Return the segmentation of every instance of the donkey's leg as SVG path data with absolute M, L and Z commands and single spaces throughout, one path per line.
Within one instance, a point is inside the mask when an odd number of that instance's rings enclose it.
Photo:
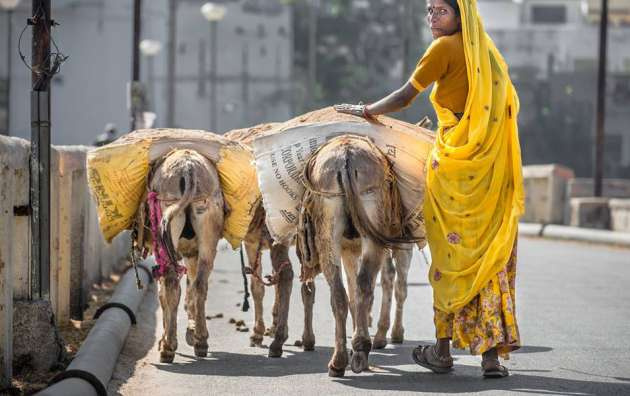
M 271 344 L 269 350 L 269 357 L 280 357 L 283 351 L 282 347 L 288 336 L 288 317 L 290 305 L 290 300 L 294 275 L 288 253 L 288 246 L 280 244 L 273 244 L 271 248 L 271 258 L 274 271 L 278 274 L 279 280 L 276 286 L 276 299 L 274 306 L 275 316 L 276 320 L 274 324 L 275 329 L 274 340 Z
M 319 249 L 320 267 L 331 289 L 331 305 L 335 319 L 335 347 L 333 355 L 328 365 L 330 377 L 339 377 L 344 375 L 348 360 L 346 333 L 346 323 L 348 311 L 348 299 L 343 282 L 341 270 L 341 244 L 343 231 L 345 227 L 343 204 L 340 199 L 323 199 L 320 207 L 321 212 L 316 224 L 316 243 Z
M 174 359 L 174 355 L 178 345 L 177 340 L 177 314 L 181 291 L 179 277 L 173 268 L 169 268 L 164 276 L 159 280 L 159 298 L 163 313 L 163 321 L 164 333 L 159 343 L 160 361 L 164 363 L 171 363 Z M 185 215 L 181 214 L 174 217 L 170 223 L 170 232 L 172 245 L 177 250 L 180 235 L 184 227 L 185 221 Z M 161 208 L 163 212 L 166 210 L 165 204 L 161 203 Z
M 395 268 L 390 254 L 387 254 L 381 270 L 382 299 L 380 313 L 380 317 L 378 323 L 378 329 L 373 342 L 373 349 L 383 349 L 387 344 L 387 334 L 390 324 L 390 315 L 393 293 L 393 282 L 395 275 Z
M 177 348 L 177 313 L 180 296 L 181 293 L 179 279 L 174 269 L 169 269 L 166 275 L 159 280 L 159 298 L 163 313 L 163 320 L 164 332 L 159 344 L 160 358 L 160 362 L 165 363 L 173 363 L 175 352 Z
M 222 235 L 223 225 L 223 202 L 212 202 L 207 203 L 194 204 L 192 223 L 197 235 L 198 245 L 198 253 L 197 270 L 194 279 L 191 279 L 191 283 L 190 288 L 193 294 L 192 300 L 194 307 L 194 318 L 195 322 L 193 347 L 195 355 L 199 357 L 206 357 L 208 349 L 208 333 L 205 308 L 207 298 L 209 277 L 214 266 L 214 262 L 217 250 L 217 244 Z
M 265 292 L 265 285 L 256 277 L 251 275 L 251 292 L 254 303 L 254 325 L 250 338 L 250 346 L 261 346 L 263 341 L 263 336 L 265 332 L 265 325 L 263 315 L 263 300 Z M 260 258 L 256 257 L 261 254 L 258 248 L 260 241 L 256 240 L 257 241 L 247 241 L 244 243 L 250 267 L 254 270 L 254 263 Z M 257 276 L 262 278 L 262 264 L 255 268 Z
M 368 323 L 369 311 L 373 297 L 376 276 L 382 265 L 385 255 L 385 249 L 378 245 L 369 238 L 362 238 L 362 251 L 360 268 L 357 278 L 357 324 L 352 341 L 353 351 L 351 369 L 356 373 L 360 373 L 368 368 L 368 358 L 371 347 L 371 341 L 368 329 Z
M 197 275 L 197 270 L 198 256 L 188 257 L 183 259 L 187 269 L 186 278 L 185 309 L 188 317 L 186 335 L 186 341 L 188 345 L 193 346 L 194 344 L 194 339 L 195 319 L 196 315 L 195 311 L 194 292 L 192 286 Z
M 280 305 L 280 288 L 279 284 L 274 286 L 274 303 L 272 309 L 272 323 L 271 327 L 267 328 L 264 335 L 270 337 L 274 337 L 277 326 L 278 320 L 278 316 Z M 270 256 L 273 264 L 273 256 L 270 248 Z M 272 265 L 274 271 L 276 271 L 276 267 Z
M 392 343 L 402 343 L 404 339 L 403 314 L 404 303 L 407 297 L 407 281 L 412 255 L 412 249 L 407 250 L 395 250 L 394 255 L 396 274 L 395 292 L 396 304 L 396 310 L 394 323 L 391 334 L 391 339 Z
M 303 283 L 301 286 L 301 293 L 304 309 L 304 328 L 302 338 L 302 343 L 304 351 L 313 351 L 315 344 L 315 337 L 313 329 L 313 308 L 315 297 L 315 281 L 308 283 Z
M 347 280 L 348 290 L 349 308 L 352 319 L 353 329 L 356 329 L 356 292 L 357 286 L 356 282 L 357 274 L 357 268 L 359 264 L 360 252 L 360 244 L 351 241 L 344 244 L 341 254 L 342 258 L 342 261 Z
M 329 371 L 329 376 L 336 377 L 344 375 L 348 361 L 348 357 L 346 343 L 346 323 L 348 311 L 348 301 L 341 274 L 340 263 L 331 262 L 325 265 L 323 271 L 331 290 L 331 305 L 335 319 L 335 344 L 334 353 L 328 365 Z

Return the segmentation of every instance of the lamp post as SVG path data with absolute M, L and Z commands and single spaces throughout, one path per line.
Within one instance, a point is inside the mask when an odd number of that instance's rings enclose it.
M 132 131 L 136 129 L 138 124 L 138 119 L 143 110 L 144 94 L 140 84 L 140 48 L 141 24 L 142 20 L 141 16 L 142 12 L 142 0 L 134 0 L 133 9 L 133 15 L 132 24 L 133 28 L 132 45 L 132 71 L 131 82 L 128 89 L 129 101 L 129 106 L 131 122 L 130 130 Z
M 149 105 L 155 112 L 155 91 L 154 82 L 155 78 L 154 71 L 154 57 L 159 54 L 162 48 L 161 42 L 154 40 L 149 39 L 145 39 L 140 42 L 139 48 L 141 53 L 147 58 L 147 75 L 148 91 Z
M 11 99 L 11 89 L 12 67 L 12 13 L 19 4 L 21 0 L 0 0 L 0 8 L 1 8 L 7 11 L 7 28 L 8 32 L 7 37 L 7 76 L 6 89 L 7 93 L 6 98 L 7 113 L 6 124 L 6 135 L 10 135 Z
M 594 169 L 594 195 L 601 198 L 603 187 L 604 163 L 605 125 L 605 111 L 606 77 L 607 43 L 608 19 L 608 0 L 602 0 L 600 17 L 599 42 L 598 88 L 597 94 L 596 121 L 596 139 Z
M 200 10 L 205 19 L 210 23 L 210 60 L 211 66 L 210 77 L 211 81 L 210 92 L 210 129 L 213 133 L 217 131 L 217 100 L 216 96 L 217 74 L 217 28 L 218 22 L 224 18 L 227 11 L 226 7 L 210 2 L 203 4 Z

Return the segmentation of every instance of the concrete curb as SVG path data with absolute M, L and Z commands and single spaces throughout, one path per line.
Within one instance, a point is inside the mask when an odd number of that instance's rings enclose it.
M 592 229 L 558 225 L 548 225 L 533 223 L 519 223 L 519 234 L 526 236 L 540 237 L 596 243 L 617 245 L 618 246 L 630 247 L 630 233 L 606 230 Z
M 122 278 L 109 302 L 99 310 L 95 316 L 98 320 L 81 346 L 76 356 L 66 370 L 52 381 L 53 385 L 41 391 L 36 395 L 49 396 L 102 396 L 107 394 L 106 390 L 121 351 L 123 347 L 132 324 L 136 322 L 135 315 L 149 287 L 152 259 L 148 259 L 138 265 L 138 272 L 144 288 L 137 291 L 135 274 L 133 268 L 128 269 Z

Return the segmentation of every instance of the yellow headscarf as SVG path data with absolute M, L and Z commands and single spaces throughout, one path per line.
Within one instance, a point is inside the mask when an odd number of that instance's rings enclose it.
M 430 279 L 434 292 L 434 306 L 441 311 L 454 312 L 465 306 L 507 263 L 512 251 L 517 233 L 518 220 L 524 211 L 524 196 L 517 119 L 519 107 L 518 97 L 509 77 L 506 63 L 490 38 L 485 32 L 477 10 L 476 0 L 458 0 L 460 10 L 469 89 L 465 110 L 461 121 L 449 110 L 435 102 L 435 87 L 430 97 L 438 117 L 439 128 L 435 146 L 428 160 L 427 189 L 425 200 L 425 216 L 428 240 L 433 260 L 430 272 Z

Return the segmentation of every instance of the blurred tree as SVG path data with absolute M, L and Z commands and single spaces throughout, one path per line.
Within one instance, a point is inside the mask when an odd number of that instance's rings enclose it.
M 297 84 L 301 87 L 296 111 L 302 112 L 341 102 L 374 101 L 396 89 L 407 79 L 426 46 L 422 34 L 424 13 L 420 3 L 412 0 L 329 0 L 325 1 L 309 0 L 283 0 L 293 7 L 295 43 L 295 76 Z M 415 122 L 432 111 L 426 100 L 417 104 L 414 109 L 403 113 L 400 117 Z M 315 65 L 309 65 L 309 44 L 314 41 Z M 315 72 L 314 82 L 309 81 L 311 67 Z M 316 32 L 315 41 L 308 40 L 312 33 Z

